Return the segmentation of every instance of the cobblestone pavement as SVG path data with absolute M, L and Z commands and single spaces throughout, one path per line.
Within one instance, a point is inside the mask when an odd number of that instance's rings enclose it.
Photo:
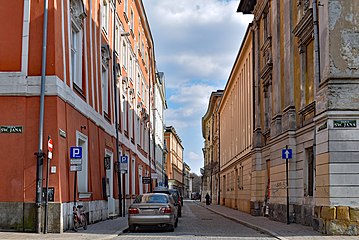
M 157 239 L 199 239 L 240 239 L 263 240 L 273 240 L 275 238 L 243 225 L 212 212 L 193 202 L 185 201 L 182 211 L 182 216 L 184 217 L 179 218 L 179 223 L 174 232 L 170 232 L 160 229 L 153 231 L 153 229 L 143 228 L 137 229 L 137 231 L 133 233 L 123 233 L 116 239 L 120 240 L 125 239 L 142 239 L 146 238 Z
M 162 231 L 149 231 L 145 229 L 134 233 L 127 233 L 127 217 L 120 217 L 110 220 L 104 221 L 89 225 L 87 230 L 80 230 L 77 232 L 70 230 L 61 234 L 46 234 L 11 232 L 0 232 L 0 239 L 122 239 L 142 239 L 146 238 L 153 239 L 195 239 L 258 239 L 265 240 L 269 239 L 296 240 L 359 240 L 359 236 L 329 236 L 320 234 L 319 232 L 313 231 L 311 227 L 307 227 L 299 224 L 287 224 L 270 220 L 264 217 L 255 217 L 245 213 L 222 206 L 216 205 L 205 206 L 204 204 L 197 201 L 185 201 L 183 209 L 183 216 L 179 221 L 179 225 L 173 233 Z
M 216 205 L 211 205 L 207 206 L 203 203 L 196 201 L 196 203 L 208 209 L 213 212 L 221 215 L 245 225 L 252 228 L 266 233 L 279 239 L 284 240 L 349 240 L 359 240 L 359 236 L 332 236 L 324 235 L 314 230 L 310 227 L 298 224 L 293 223 L 288 225 L 288 224 L 271 220 L 265 217 L 255 216 L 235 210 L 227 207 Z

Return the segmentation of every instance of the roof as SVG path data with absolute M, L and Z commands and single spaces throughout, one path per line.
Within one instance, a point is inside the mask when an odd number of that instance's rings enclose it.
M 252 14 L 252 12 L 254 9 L 255 4 L 256 6 L 257 0 L 241 0 L 238 7 L 237 12 L 242 12 L 244 14 Z

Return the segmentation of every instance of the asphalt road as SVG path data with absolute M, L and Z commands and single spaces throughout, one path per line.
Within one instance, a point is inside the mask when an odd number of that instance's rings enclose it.
M 171 238 L 180 239 L 240 239 L 263 240 L 276 239 L 274 238 L 240 224 L 216 214 L 201 206 L 191 201 L 185 201 L 182 211 L 182 216 L 179 220 L 178 226 L 173 233 L 159 228 L 156 229 L 152 228 L 147 228 L 137 229 L 135 233 L 125 231 L 115 239 L 158 239 L 173 239 Z

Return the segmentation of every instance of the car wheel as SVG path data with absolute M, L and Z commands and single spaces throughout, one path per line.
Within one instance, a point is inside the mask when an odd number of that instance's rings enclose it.
M 136 226 L 134 225 L 129 225 L 129 230 L 130 232 L 134 232 L 136 228 Z
M 175 229 L 174 225 L 169 225 L 169 230 L 170 232 L 174 232 L 174 227 Z

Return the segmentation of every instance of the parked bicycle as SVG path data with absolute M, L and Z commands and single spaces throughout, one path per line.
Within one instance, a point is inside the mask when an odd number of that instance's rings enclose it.
M 88 229 L 87 228 L 87 219 L 82 205 L 78 205 L 76 208 L 76 204 L 74 207 L 73 205 L 73 217 L 74 225 L 73 230 L 77 232 L 79 228 L 79 227 L 83 227 L 84 230 Z

